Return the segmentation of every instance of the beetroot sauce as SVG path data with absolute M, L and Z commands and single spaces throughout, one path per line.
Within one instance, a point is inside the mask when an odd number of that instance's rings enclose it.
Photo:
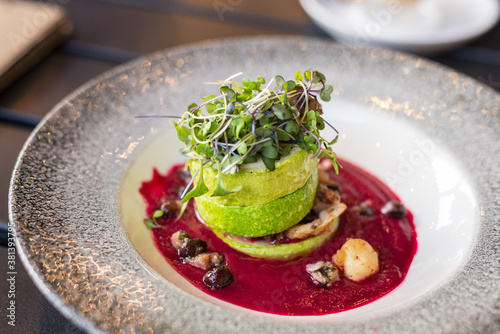
M 338 175 L 329 170 L 332 178 L 342 186 L 342 201 L 349 207 L 341 216 L 339 229 L 332 238 L 308 256 L 290 261 L 254 258 L 231 248 L 218 238 L 212 231 L 197 220 L 192 200 L 181 219 L 169 218 L 161 218 L 156 221 L 163 227 L 152 229 L 152 235 L 155 245 L 167 261 L 174 269 L 195 286 L 210 295 L 233 304 L 258 311 L 283 315 L 321 315 L 339 312 L 358 307 L 378 299 L 397 287 L 403 280 L 409 268 L 417 248 L 416 233 L 410 211 L 402 218 L 388 218 L 379 211 L 385 203 L 391 200 L 398 200 L 397 196 L 379 180 L 365 171 L 345 161 L 340 161 L 343 167 Z M 328 288 L 322 288 L 313 284 L 305 270 L 307 264 L 319 261 L 331 261 L 332 256 L 348 238 L 361 238 L 368 242 L 378 252 L 380 269 L 378 273 L 361 282 L 352 282 L 341 275 L 341 279 Z M 211 290 L 203 284 L 203 277 L 206 271 L 182 262 L 170 241 L 170 237 L 174 232 L 183 229 L 193 238 L 200 238 L 208 243 L 208 252 L 217 252 L 225 256 L 227 266 L 233 274 L 233 282 L 228 286 L 220 290 Z M 150 218 L 154 211 L 159 209 L 163 200 L 177 198 L 184 188 L 187 182 L 180 172 L 184 166 L 178 165 L 172 167 L 164 177 L 154 169 L 152 181 L 142 183 L 140 191 L 147 204 L 146 214 Z M 370 217 L 357 215 L 351 207 L 369 199 L 375 215 Z

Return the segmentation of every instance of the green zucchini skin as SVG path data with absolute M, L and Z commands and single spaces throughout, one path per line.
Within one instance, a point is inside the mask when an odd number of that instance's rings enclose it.
M 320 246 L 326 241 L 330 239 L 331 237 L 337 230 L 339 222 L 339 218 L 337 218 L 331 223 L 332 225 L 330 232 L 329 232 L 312 237 L 306 239 L 295 243 L 279 245 L 269 245 L 263 246 L 240 242 L 224 235 L 219 232 L 215 232 L 218 237 L 227 244 L 234 249 L 254 257 L 285 260 L 293 259 L 307 255 Z
M 246 237 L 258 237 L 281 232 L 298 223 L 311 209 L 314 202 L 318 180 L 316 169 L 308 179 L 305 185 L 301 187 L 292 193 L 273 201 L 264 204 L 248 206 L 229 206 L 221 204 L 211 200 L 214 197 L 206 197 L 204 196 L 195 198 L 196 205 L 199 215 L 207 226 L 218 232 Z
M 307 181 L 316 169 L 318 163 L 318 159 L 313 159 L 311 155 L 297 147 L 293 149 L 292 153 L 276 163 L 276 169 L 272 171 L 267 170 L 263 164 L 258 164 L 242 165 L 240 171 L 235 174 L 221 175 L 224 188 L 230 191 L 239 187 L 243 187 L 240 191 L 224 196 L 211 197 L 218 183 L 217 170 L 213 170 L 210 166 L 206 165 L 204 169 L 204 181 L 209 191 L 204 196 L 208 201 L 227 206 L 252 206 L 264 204 L 274 201 L 292 193 L 305 185 Z M 193 176 L 199 167 L 198 161 L 191 161 L 189 165 L 191 173 Z M 194 182 L 197 183 L 198 175 Z

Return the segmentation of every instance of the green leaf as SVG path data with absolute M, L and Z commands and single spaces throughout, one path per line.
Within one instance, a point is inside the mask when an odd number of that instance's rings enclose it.
M 275 77 L 275 81 L 277 86 L 279 90 L 282 90 L 284 86 L 285 82 L 285 81 L 283 77 L 278 75 L 278 76 Z
M 291 151 L 291 145 L 285 145 L 283 149 L 282 150 L 282 156 L 286 156 L 285 157 L 289 155 Z
M 222 179 L 223 178 L 219 177 L 219 181 L 214 191 L 211 196 L 212 197 L 224 196 L 230 194 L 231 192 L 225 189 L 222 183 Z
M 204 129 L 202 128 L 197 128 L 197 132 L 196 134 L 198 139 L 200 140 L 204 140 L 205 138 Z
M 334 152 L 333 154 L 330 158 L 332 162 L 333 167 L 337 175 L 339 174 L 339 168 L 343 168 L 341 164 L 337 162 L 337 156 Z
M 289 92 L 295 89 L 296 85 L 295 82 L 290 80 L 290 81 L 285 82 L 283 88 L 284 86 L 285 91 L 288 92 Z
M 229 142 L 233 142 L 233 141 L 235 138 L 235 127 L 229 127 L 226 131 L 226 135 Z
M 207 133 L 210 129 L 212 125 L 212 121 L 210 120 L 209 120 L 203 124 L 203 135 L 206 135 Z
M 279 120 L 288 120 L 292 118 L 292 115 L 290 111 L 284 105 L 280 104 L 275 104 L 272 109 L 274 113 Z
M 257 79 L 258 82 L 262 84 L 265 84 L 265 80 L 262 76 L 258 76 Z
M 328 144 L 329 146 L 334 144 L 338 141 L 339 135 L 338 135 L 330 142 L 328 142 Z
M 256 136 L 261 138 L 263 138 L 261 139 L 270 137 L 273 133 L 272 130 L 260 128 L 257 128 L 255 132 Z
M 233 114 L 235 107 L 233 102 L 229 102 L 226 107 L 226 111 L 225 109 L 226 114 Z
M 297 143 L 297 144 L 302 150 L 307 151 L 307 149 L 306 144 L 304 140 L 304 136 L 303 133 L 299 132 L 296 137 Z
M 209 95 L 205 97 L 202 98 L 204 103 L 205 102 L 206 102 L 215 98 L 216 98 L 216 96 L 212 94 L 210 95 Z
M 202 155 L 204 155 L 206 150 L 208 146 L 207 144 L 201 144 L 197 146 L 195 150 L 197 154 Z
M 249 83 L 248 88 L 252 90 L 258 90 L 260 88 L 260 84 L 257 82 L 253 81 Z
M 264 126 L 270 123 L 270 121 L 269 117 L 264 117 L 260 118 L 259 122 L 260 126 Z
M 237 94 L 236 100 L 240 102 L 243 102 L 247 100 L 249 96 L 250 95 L 244 94 L 243 93 L 238 95 Z
M 321 117 L 316 117 L 317 125 L 317 129 L 319 130 L 323 130 L 325 128 L 325 124 L 323 118 Z
M 190 130 L 186 127 L 185 126 L 181 126 L 175 122 L 173 122 L 174 124 L 175 130 L 176 128 L 178 138 L 183 142 L 186 143 L 190 142 L 189 141 Z
M 323 101 L 328 102 L 331 100 L 331 95 L 333 91 L 333 87 L 329 85 L 326 85 L 322 90 L 320 96 L 320 97 Z
M 259 157 L 258 155 L 253 155 L 251 156 L 247 156 L 249 157 L 245 158 L 244 163 L 253 163 L 257 161 Z
M 292 134 L 297 134 L 300 130 L 300 126 L 294 121 L 290 121 L 292 122 L 288 122 L 285 127 L 285 131 Z
M 209 129 L 208 130 L 209 133 L 211 133 L 215 132 L 218 128 L 219 126 L 217 122 L 215 121 L 209 123 L 211 124 Z
M 239 154 L 243 156 L 244 155 L 245 155 L 248 149 L 248 148 L 245 142 L 243 142 L 238 146 L 237 150 Z
M 240 191 L 243 187 L 239 186 L 232 190 L 233 191 L 229 191 L 223 186 L 222 177 L 223 179 L 223 175 L 221 172 L 221 168 L 220 163 L 217 159 L 216 161 L 218 173 L 218 183 L 214 191 L 210 197 L 225 196 L 232 193 Z
M 290 112 L 292 112 L 292 114 L 296 117 L 300 115 L 300 112 L 297 107 L 293 106 L 289 107 Z
M 189 192 L 188 192 L 182 200 L 183 203 L 188 201 L 192 198 L 201 196 L 208 192 L 208 189 L 204 183 L 198 184 Z
M 301 71 L 300 70 L 296 72 L 295 77 L 296 80 L 301 81 L 303 80 L 303 78 L 301 74 Z
M 302 150 L 307 151 L 307 148 L 304 142 L 298 142 L 297 144 Z
M 316 112 L 313 110 L 309 110 L 308 115 L 307 113 L 308 127 L 309 131 L 310 131 L 314 132 L 316 129 Z
M 244 128 L 245 124 L 244 120 L 240 118 L 235 119 L 238 120 L 239 120 L 238 124 L 236 125 L 235 134 L 236 138 L 240 139 L 240 131 Z
M 210 113 L 214 112 L 216 108 L 214 104 L 212 103 L 208 103 L 205 107 L 208 113 Z
M 262 151 L 263 158 L 264 157 L 270 159 L 276 159 L 278 156 L 278 150 L 273 146 L 263 146 Z
M 316 115 L 314 110 L 309 110 L 307 116 L 307 120 L 309 121 L 316 120 Z
M 317 152 L 318 151 L 318 147 L 317 142 L 313 142 L 315 143 L 310 143 L 308 146 L 308 152 L 312 154 Z
M 219 183 L 211 196 L 212 197 L 220 196 L 224 196 L 229 194 L 238 192 L 242 190 L 244 188 L 241 185 L 237 187 L 230 191 L 226 190 L 223 186 L 219 187 Z M 221 182 L 220 184 L 222 184 Z
M 154 211 L 152 218 L 154 219 L 162 217 L 164 214 L 165 213 L 161 210 L 158 210 Z
M 249 78 L 243 78 L 242 80 L 242 84 L 244 87 L 248 87 L 250 83 L 251 82 Z
M 200 165 L 199 172 L 198 172 L 200 175 L 197 182 L 195 186 L 192 190 L 187 193 L 181 201 L 182 202 L 184 203 L 188 201 L 192 198 L 201 196 L 208 192 L 208 189 L 204 182 L 203 173 L 203 163 L 200 159 Z
M 149 230 L 153 230 L 151 229 L 155 228 L 159 226 L 151 219 L 144 219 L 144 223 L 148 229 Z
M 248 99 L 252 96 L 252 90 L 248 89 L 249 88 L 244 88 L 242 92 L 237 96 L 236 100 L 242 102 L 246 101 Z
M 305 136 L 304 137 L 304 141 L 306 144 L 310 144 L 316 142 L 316 141 L 312 136 L 308 135 L 307 135 Z
M 321 82 L 319 81 L 323 82 L 325 81 L 325 77 L 321 72 L 315 71 L 314 74 L 313 83 L 316 83 L 314 84 Z
M 187 108 L 188 111 L 192 109 L 197 107 L 197 104 L 195 103 L 191 103 Z
M 240 125 L 245 123 L 243 119 L 241 118 L 233 118 L 233 120 L 231 122 L 230 127 L 235 127 L 235 128 L 239 126 Z
M 332 165 L 334 169 L 336 174 L 338 175 L 339 173 L 339 166 L 341 167 L 336 161 L 334 164 L 332 160 Z
M 236 138 L 240 138 L 240 132 L 245 126 L 245 121 L 241 118 L 234 118 L 231 122 L 230 126 L 234 128 L 234 135 Z
M 263 143 L 262 144 L 263 147 L 270 146 L 272 146 L 273 142 L 273 140 L 268 140 Z M 272 136 L 272 133 L 271 134 Z
M 292 139 L 292 137 L 288 134 L 287 133 L 282 131 L 278 131 L 277 133 L 277 137 L 279 141 L 288 141 Z
M 245 123 L 252 123 L 252 116 L 250 114 L 246 113 L 242 114 L 239 115 L 241 115 L 240 117 L 242 118 Z
M 270 159 L 263 156 L 262 159 L 266 167 L 269 171 L 274 171 L 275 169 L 275 161 L 274 159 Z
M 213 147 L 208 146 L 206 150 L 205 151 L 205 156 L 208 158 L 212 158 L 214 155 L 214 151 Z
M 311 79 L 311 70 L 306 70 L 305 72 L 304 70 L 304 75 L 307 81 L 310 81 Z
M 273 105 L 273 101 L 269 100 L 268 101 L 267 100 L 262 108 L 262 111 L 266 111 L 267 110 Z
M 229 99 L 231 99 L 235 96 L 235 92 L 227 86 L 224 86 L 220 88 L 220 92 L 223 94 L 226 94 Z

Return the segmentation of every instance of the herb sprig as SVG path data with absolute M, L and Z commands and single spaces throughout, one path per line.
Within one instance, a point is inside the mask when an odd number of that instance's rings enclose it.
M 256 162 L 261 159 L 269 171 L 273 171 L 278 160 L 289 155 L 293 146 L 298 146 L 316 158 L 329 157 L 337 174 L 340 166 L 337 161 L 337 155 L 330 147 L 338 140 L 338 131 L 325 121 L 322 116 L 322 107 L 318 100 L 330 101 L 333 90 L 332 86 L 326 84 L 325 76 L 319 71 L 307 70 L 297 72 L 294 80 L 286 80 L 281 76 L 275 76 L 274 81 L 275 87 L 270 90 L 273 80 L 266 84 L 264 77 L 258 77 L 253 81 L 248 78 L 242 79 L 241 83 L 234 80 L 241 72 L 223 80 L 212 83 L 220 86 L 220 94 L 204 96 L 200 104 L 192 103 L 178 121 L 173 121 L 178 137 L 186 146 L 180 151 L 191 160 L 198 160 L 198 169 L 183 195 L 183 202 L 208 192 L 203 176 L 203 166 L 209 164 L 218 173 L 219 183 L 211 196 L 223 196 L 241 189 L 225 189 L 221 181 L 223 174 L 231 174 L 238 172 L 241 164 Z M 337 134 L 333 140 L 328 141 L 319 134 L 325 128 L 325 124 L 331 126 Z M 200 175 L 193 189 L 187 192 L 198 174 Z
M 164 214 L 165 213 L 161 210 L 156 210 L 155 212 L 154 210 L 152 217 L 150 218 L 144 219 L 144 223 L 149 230 L 151 230 L 155 228 L 160 228 L 161 226 L 157 221 L 157 219 L 162 217 Z

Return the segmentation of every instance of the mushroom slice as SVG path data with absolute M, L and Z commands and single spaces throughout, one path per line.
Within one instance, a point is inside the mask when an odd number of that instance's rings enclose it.
M 178 250 L 179 249 L 183 246 L 182 245 L 186 243 L 190 238 L 189 234 L 186 232 L 182 230 L 180 230 L 172 234 L 171 238 L 171 242 L 174 248 Z
M 338 192 L 331 189 L 325 184 L 321 183 L 318 183 L 315 200 L 314 201 L 312 210 L 319 214 L 321 212 L 331 207 L 332 205 L 340 202 L 341 198 L 340 194 Z
M 329 287 L 335 282 L 339 280 L 339 274 L 337 268 L 330 262 L 318 261 L 318 262 L 306 265 L 306 270 L 309 274 L 314 283 L 314 284 L 325 287 Z
M 224 256 L 218 253 L 201 253 L 203 254 L 199 254 L 194 257 L 188 258 L 185 259 L 185 263 L 187 263 L 196 267 L 206 270 L 211 269 L 211 268 L 221 266 L 224 262 Z
M 325 209 L 319 212 L 319 218 L 312 221 L 312 222 L 304 224 L 298 224 L 291 227 L 284 232 L 288 239 L 305 239 L 311 236 L 322 234 L 338 227 L 338 220 L 336 220 L 347 208 L 344 203 L 337 202 Z

